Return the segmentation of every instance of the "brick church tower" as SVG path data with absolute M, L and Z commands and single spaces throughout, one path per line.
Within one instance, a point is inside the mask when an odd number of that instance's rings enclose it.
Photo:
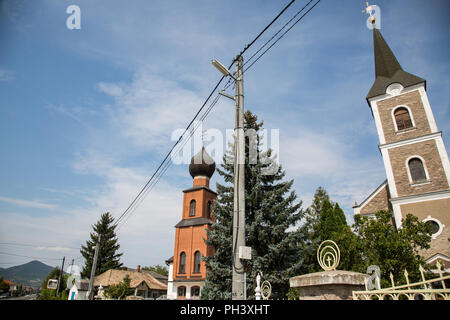
M 450 166 L 447 152 L 442 139 L 442 132 L 438 130 L 426 92 L 426 80 L 404 71 L 378 29 L 373 27 L 373 36 L 375 60 L 375 81 L 366 98 L 374 118 L 380 143 L 379 147 L 384 163 L 387 179 L 362 202 L 354 206 L 354 214 L 371 215 L 380 210 L 390 210 L 393 214 L 393 220 L 397 228 L 401 227 L 402 219 L 410 213 L 418 217 L 420 221 L 425 221 L 431 225 L 433 230 L 431 248 L 421 253 L 427 262 L 434 265 L 438 258 L 450 269 L 450 247 L 448 239 L 450 235 Z
M 217 194 L 209 188 L 209 181 L 215 170 L 215 162 L 207 153 L 203 147 L 202 150 L 193 157 L 190 164 L 189 171 L 193 179 L 193 187 L 183 190 L 184 195 L 183 199 L 182 218 L 180 222 L 176 224 L 174 256 L 167 261 L 169 268 L 168 299 L 198 299 L 206 277 L 206 267 L 202 257 L 211 255 L 214 253 L 212 248 L 207 246 L 204 240 L 207 238 L 206 230 L 211 223 L 215 220 L 212 214 L 211 208 Z

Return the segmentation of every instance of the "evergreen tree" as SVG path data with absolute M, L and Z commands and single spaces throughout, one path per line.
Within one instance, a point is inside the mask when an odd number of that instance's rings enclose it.
M 98 222 L 93 227 L 94 232 L 90 232 L 90 240 L 86 241 L 86 245 L 81 247 L 80 251 L 85 260 L 85 264 L 81 272 L 81 278 L 89 278 L 91 273 L 95 249 L 99 233 L 101 237 L 97 263 L 95 271 L 96 276 L 110 269 L 120 268 L 122 265 L 119 260 L 123 253 L 117 253 L 120 247 L 115 232 L 116 227 L 113 223 L 114 219 L 109 212 L 103 214 Z
M 316 191 L 312 204 L 307 210 L 307 228 L 309 232 L 309 239 L 311 243 L 305 257 L 305 261 L 309 267 L 309 272 L 316 272 L 322 270 L 317 261 L 317 249 L 321 242 L 327 240 L 333 240 L 338 246 L 340 250 L 340 263 L 337 269 L 352 271 L 361 271 L 362 265 L 362 259 L 361 244 L 358 238 L 352 231 L 350 227 L 347 223 L 345 215 L 339 204 L 332 201 L 324 188 L 319 187 Z
M 306 239 L 306 231 L 302 228 L 295 228 L 304 216 L 300 201 L 296 201 L 297 196 L 291 189 L 293 181 L 283 181 L 285 174 L 281 166 L 277 166 L 274 155 L 270 149 L 266 151 L 261 151 L 261 130 L 264 122 L 258 122 L 257 116 L 248 111 L 244 114 L 244 126 L 247 134 L 249 129 L 254 129 L 257 135 L 247 137 L 245 147 L 246 154 L 245 177 L 245 192 L 246 206 L 245 210 L 246 228 L 246 245 L 252 247 L 252 259 L 246 263 L 247 281 L 247 298 L 253 298 L 257 272 L 262 272 L 264 280 L 270 281 L 272 288 L 272 299 L 285 299 L 289 288 L 289 278 L 302 273 L 301 245 Z M 207 264 L 207 278 L 202 291 L 202 299 L 231 299 L 232 275 L 232 225 L 234 190 L 234 169 L 232 152 L 228 151 L 223 165 L 216 170 L 224 178 L 225 185 L 217 183 L 217 191 L 218 195 L 213 208 L 214 215 L 217 220 L 207 232 L 208 236 L 207 244 L 215 248 L 215 255 L 203 258 Z M 250 150 L 259 156 L 257 163 L 253 165 L 249 158 Z M 274 169 L 274 174 L 263 174 L 268 170 Z

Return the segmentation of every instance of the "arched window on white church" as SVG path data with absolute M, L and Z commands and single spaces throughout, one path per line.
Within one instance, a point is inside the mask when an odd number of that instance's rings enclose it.
M 418 158 L 412 158 L 408 161 L 408 165 L 411 179 L 413 183 L 421 182 L 427 180 L 427 175 L 422 160 Z
M 393 115 L 394 115 L 397 130 L 402 130 L 413 127 L 413 124 L 411 116 L 409 110 L 405 107 L 398 107 L 400 108 L 396 108 Z

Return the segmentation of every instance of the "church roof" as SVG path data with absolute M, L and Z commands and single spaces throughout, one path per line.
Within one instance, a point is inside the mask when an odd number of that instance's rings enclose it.
M 375 73 L 376 79 L 366 98 L 369 99 L 376 96 L 381 95 L 386 93 L 386 88 L 393 83 L 400 83 L 404 87 L 408 87 L 417 84 L 427 82 L 423 79 L 404 71 L 393 53 L 386 42 L 378 29 L 374 27 L 373 32 L 374 49 L 375 63 Z
M 195 155 L 192 159 L 189 168 L 189 172 L 194 179 L 196 176 L 205 176 L 211 178 L 215 170 L 215 162 L 211 157 L 206 151 L 204 147 L 202 147 L 202 150 Z
M 181 228 L 185 227 L 202 225 L 211 224 L 213 223 L 213 221 L 209 219 L 201 217 L 199 217 L 197 218 L 184 219 L 182 220 L 174 226 L 177 228 Z

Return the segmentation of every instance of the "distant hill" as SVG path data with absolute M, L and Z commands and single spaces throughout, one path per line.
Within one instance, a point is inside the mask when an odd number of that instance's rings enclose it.
M 34 260 L 25 264 L 4 269 L 0 267 L 0 275 L 5 279 L 11 281 L 16 284 L 21 284 L 27 286 L 36 287 L 40 287 L 42 283 L 46 277 L 54 268 L 36 260 Z

